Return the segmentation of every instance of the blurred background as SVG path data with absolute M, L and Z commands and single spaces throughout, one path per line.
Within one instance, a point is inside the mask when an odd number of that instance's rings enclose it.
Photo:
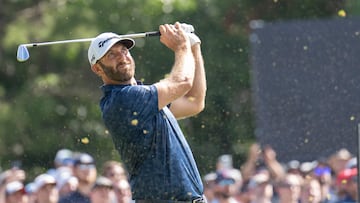
M 229 0 L 225 1 L 207 0 L 155 0 L 149 1 L 131 0 L 109 0 L 105 1 L 85 0 L 0 0 L 0 166 L 5 169 L 14 164 L 20 165 L 30 174 L 38 174 L 52 166 L 55 153 L 62 148 L 67 148 L 77 151 L 84 151 L 93 155 L 99 163 L 112 159 L 121 160 L 114 148 L 110 137 L 103 125 L 98 105 L 101 94 L 99 87 L 103 83 L 91 72 L 87 57 L 87 49 L 90 43 L 81 43 L 33 48 L 29 48 L 31 59 L 22 63 L 16 61 L 16 52 L 18 45 L 24 43 L 95 37 L 99 33 L 108 31 L 125 34 L 157 30 L 160 24 L 179 22 L 193 24 L 202 41 L 202 49 L 206 67 L 208 89 L 205 111 L 193 118 L 182 120 L 180 124 L 189 142 L 202 173 L 214 170 L 216 160 L 220 154 L 233 154 L 234 165 L 239 166 L 245 159 L 250 144 L 256 141 L 255 134 L 255 119 L 251 88 L 249 36 L 251 32 L 249 25 L 250 21 L 260 19 L 266 22 L 275 22 L 291 20 L 340 19 L 360 15 L 360 2 L 356 0 L 295 0 L 291 1 L 279 0 Z M 131 51 L 137 66 L 137 78 L 147 83 L 153 83 L 164 77 L 170 70 L 173 60 L 173 54 L 159 42 L 157 37 L 136 40 L 136 47 Z

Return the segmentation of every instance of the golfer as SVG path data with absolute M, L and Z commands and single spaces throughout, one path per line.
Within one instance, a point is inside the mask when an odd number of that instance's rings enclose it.
M 104 84 L 101 88 L 104 94 L 100 102 L 103 120 L 113 139 L 114 144 L 120 155 L 129 173 L 133 199 L 138 203 L 174 203 L 207 202 L 203 197 L 203 187 L 200 175 L 190 148 L 177 122 L 178 119 L 195 115 L 202 111 L 205 105 L 206 83 L 204 66 L 200 46 L 200 40 L 195 34 L 185 32 L 179 22 L 173 25 L 169 24 L 159 25 L 160 35 L 160 42 L 173 51 L 175 57 L 173 66 L 168 76 L 153 85 L 144 85 L 135 79 L 135 63 L 129 51 L 135 44 L 134 40 L 127 38 L 123 38 L 113 33 L 102 33 L 93 40 L 89 48 L 88 55 L 92 71 L 100 77 Z M 163 60 L 157 57 L 153 60 Z

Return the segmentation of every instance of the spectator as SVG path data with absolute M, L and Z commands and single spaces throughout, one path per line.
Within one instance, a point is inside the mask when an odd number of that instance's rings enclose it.
M 281 164 L 277 161 L 276 157 L 276 153 L 270 146 L 266 146 L 263 150 L 261 149 L 259 144 L 255 143 L 250 146 L 248 154 L 248 157 L 246 161 L 241 167 L 241 174 L 242 172 L 244 182 L 248 182 L 253 175 L 256 174 L 259 169 L 266 168 L 268 169 L 271 175 L 271 179 L 278 180 L 282 178 L 283 177 L 285 173 L 284 169 Z
M 248 184 L 244 184 L 246 185 L 243 185 L 241 189 L 238 193 L 235 198 L 236 198 L 236 200 L 240 203 L 251 203 L 252 199 L 253 199 L 252 196 L 251 192 L 248 187 Z
M 115 196 L 111 180 L 105 177 L 101 176 L 97 178 L 95 183 L 91 190 L 90 197 L 91 203 L 112 203 L 116 202 Z
M 74 171 L 67 168 L 61 167 L 57 169 L 56 177 L 57 187 L 57 188 L 59 192 L 59 197 L 61 198 L 72 192 L 76 191 L 78 186 L 78 179 L 74 176 L 72 171 Z
M 59 195 L 58 191 L 56 187 L 56 181 L 54 177 L 48 174 L 42 174 L 38 176 L 37 176 L 34 181 L 34 190 L 36 199 L 36 203 L 57 203 L 59 199 Z
M 317 166 L 313 169 L 313 177 L 317 178 L 319 181 L 321 189 L 321 201 L 324 202 L 334 202 L 336 198 L 334 192 L 332 188 L 332 180 L 331 169 L 328 165 L 326 161 L 319 159 L 318 162 Z
M 96 180 L 97 175 L 97 171 L 93 157 L 86 153 L 82 153 L 77 157 L 75 158 L 73 172 L 74 176 L 78 179 L 78 186 L 76 191 L 71 193 L 68 195 L 60 199 L 59 203 L 90 203 L 90 199 L 89 195 L 91 191 Z
M 215 182 L 214 192 L 215 198 L 212 202 L 227 203 L 238 203 L 238 202 L 235 197 L 240 190 L 242 182 L 242 179 L 240 171 L 236 169 L 225 169 L 217 172 L 217 176 Z
M 301 185 L 302 181 L 300 176 L 293 174 L 289 173 L 284 176 L 284 178 L 277 183 L 275 188 L 277 192 L 279 200 L 279 203 L 298 203 L 300 199 L 301 189 Z
M 297 160 L 292 160 L 288 162 L 287 165 L 287 173 L 300 174 L 301 174 L 300 166 L 301 166 L 300 162 Z
M 57 176 L 58 170 L 69 169 L 67 170 L 72 170 L 73 162 L 73 153 L 71 150 L 67 149 L 61 149 L 57 151 L 57 152 L 54 159 L 54 168 L 50 168 L 46 173 L 51 175 L 55 177 Z
M 132 197 L 130 185 L 128 181 L 124 179 L 123 179 L 119 181 L 115 183 L 114 183 L 113 187 L 114 187 L 115 194 L 117 201 L 117 203 L 130 203 L 134 202 L 132 199 Z
M 317 166 L 317 162 L 316 161 L 312 161 L 310 162 L 305 162 L 301 163 L 300 168 L 299 167 L 301 174 L 302 177 L 312 176 L 314 174 L 312 174 L 315 167 Z
M 57 178 L 57 188 L 59 192 L 59 198 L 61 198 L 71 193 L 76 191 L 78 186 L 78 179 L 75 177 L 71 175 L 65 175 L 65 174 L 62 176 Z
M 67 149 L 62 149 L 58 150 L 55 156 L 54 163 L 55 168 L 58 168 L 64 166 L 71 166 L 73 163 L 73 152 L 71 150 Z
M 224 155 L 219 156 L 216 164 L 216 170 L 219 171 L 228 169 L 232 169 L 233 167 L 233 162 L 232 155 L 228 154 L 224 154 Z
M 103 176 L 108 178 L 114 183 L 116 183 L 120 181 L 121 180 L 128 180 L 128 175 L 124 165 L 120 162 L 114 161 L 108 161 L 104 163 L 103 168 Z
M 300 200 L 301 198 L 301 203 L 319 203 L 323 202 L 322 199 L 321 188 L 319 180 L 313 177 L 309 176 L 307 176 L 304 180 L 301 191 L 301 195 Z
M 33 182 L 31 182 L 25 185 L 25 191 L 28 197 L 28 203 L 36 203 L 35 185 L 35 183 Z
M 28 197 L 26 194 L 24 186 L 22 182 L 18 181 L 14 181 L 9 183 L 6 185 L 6 203 L 28 203 Z
M 204 183 L 204 195 L 209 203 L 213 202 L 213 201 L 215 198 L 214 190 L 215 184 L 215 182 L 217 175 L 215 172 L 213 172 L 205 175 L 203 179 Z
M 270 181 L 269 173 L 263 172 L 262 172 L 253 176 L 250 180 L 248 186 L 249 194 L 250 192 L 251 203 L 270 203 L 272 202 L 273 194 L 273 187 Z
M 336 175 L 345 168 L 347 163 L 352 157 L 351 153 L 346 149 L 344 148 L 342 148 L 329 157 L 328 162 L 329 165 Z
M 343 194 L 339 194 L 339 199 L 338 203 L 353 203 L 357 202 L 358 198 L 357 189 L 358 185 L 357 180 L 357 168 L 353 168 L 349 169 L 344 169 L 340 171 L 337 177 L 337 184 L 339 188 L 339 191 L 343 191 L 344 193 Z
M 16 181 L 22 182 L 25 180 L 26 176 L 26 174 L 24 170 L 20 169 L 17 167 L 12 167 L 12 168 L 5 171 L 0 174 L 0 202 L 5 202 L 6 194 L 6 187 L 8 183 Z

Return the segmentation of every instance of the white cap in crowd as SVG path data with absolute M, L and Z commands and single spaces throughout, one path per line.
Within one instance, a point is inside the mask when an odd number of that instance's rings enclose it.
M 54 184 L 55 186 L 56 182 L 56 181 L 54 177 L 48 174 L 40 174 L 42 175 L 37 176 L 34 181 L 34 190 L 37 191 L 45 185 L 50 184 Z
M 25 193 L 25 191 L 24 184 L 22 182 L 18 181 L 14 181 L 9 183 L 6 185 L 6 195 L 11 195 L 15 193 L 20 191 L 24 193 Z
M 72 161 L 73 153 L 71 150 L 67 149 L 62 149 L 58 150 L 55 156 L 54 162 L 56 163 L 54 164 L 61 165 L 67 165 Z

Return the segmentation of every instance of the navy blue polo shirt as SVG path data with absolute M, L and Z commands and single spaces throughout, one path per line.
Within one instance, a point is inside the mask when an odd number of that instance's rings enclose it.
M 112 137 L 115 147 L 118 151 L 130 175 L 130 182 L 133 195 L 133 199 L 151 199 L 174 200 L 190 200 L 196 198 L 201 197 L 203 193 L 203 187 L 197 167 L 190 148 L 178 124 L 176 119 L 167 107 L 158 111 L 158 96 L 156 87 L 153 85 L 149 86 L 141 85 L 104 85 L 102 88 L 104 95 L 100 103 L 104 122 Z

